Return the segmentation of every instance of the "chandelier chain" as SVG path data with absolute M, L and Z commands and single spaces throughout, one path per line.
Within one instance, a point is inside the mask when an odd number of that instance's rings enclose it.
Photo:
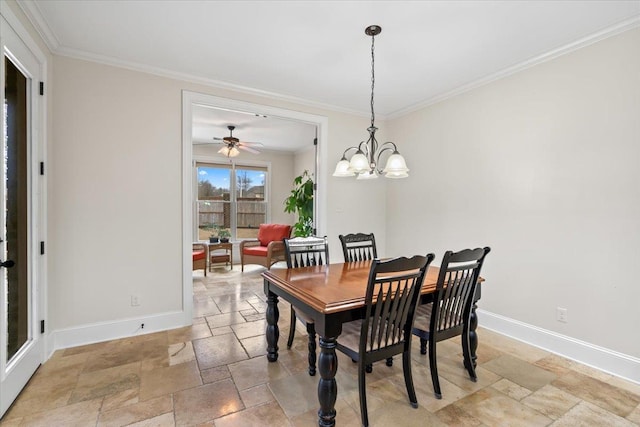
M 375 37 L 376 36 L 372 35 L 371 56 L 371 67 L 372 71 L 371 76 L 372 74 L 371 81 L 371 97 L 370 101 L 371 109 L 371 125 L 373 128 L 375 119 L 374 106 L 374 96 L 375 76 L 374 67 L 375 63 L 374 54 L 374 45 Z

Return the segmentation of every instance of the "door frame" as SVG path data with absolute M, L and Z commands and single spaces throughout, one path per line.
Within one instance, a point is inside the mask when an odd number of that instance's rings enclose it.
M 16 356 L 29 358 L 31 362 L 41 364 L 47 359 L 52 350 L 47 334 L 41 333 L 40 322 L 47 322 L 47 267 L 46 254 L 40 254 L 41 242 L 46 242 L 47 230 L 47 181 L 44 168 L 46 159 L 47 133 L 47 98 L 45 89 L 43 95 L 39 95 L 40 84 L 47 81 L 47 57 L 43 51 L 5 1 L 0 1 L 0 20 L 4 19 L 10 29 L 38 63 L 34 66 L 39 76 L 29 76 L 31 84 L 29 92 L 30 98 L 30 117 L 28 157 L 29 167 L 28 186 L 29 190 L 28 213 L 31 224 L 28 237 L 28 256 L 31 260 L 28 273 L 28 281 L 29 291 L 33 300 L 33 311 L 29 314 L 31 327 L 30 334 L 37 349 L 29 355 Z M 7 409 L 9 400 L 13 401 L 17 395 L 15 396 L 2 396 L 1 415 Z M 2 368 L 0 375 L 5 382 L 5 372 Z M 4 90 L 0 96 L 0 100 L 4 100 Z M 2 357 L 6 356 L 6 347 L 2 352 Z M 5 363 L 0 361 L 3 368 Z M 41 174 L 41 161 L 43 166 Z M 9 369 L 13 369 L 14 363 Z
M 316 178 L 317 189 L 315 193 L 316 211 L 317 220 L 316 224 L 318 236 L 326 234 L 327 212 L 327 175 L 321 166 L 327 163 L 328 129 L 328 117 L 287 109 L 183 90 L 182 95 L 182 230 L 183 242 L 182 246 L 183 264 L 183 304 L 184 324 L 189 326 L 192 322 L 193 304 L 193 285 L 191 247 L 193 240 L 193 214 L 194 210 L 192 164 L 193 157 L 192 142 L 192 104 L 206 105 L 216 108 L 239 111 L 243 111 L 305 122 L 315 125 L 317 129 Z

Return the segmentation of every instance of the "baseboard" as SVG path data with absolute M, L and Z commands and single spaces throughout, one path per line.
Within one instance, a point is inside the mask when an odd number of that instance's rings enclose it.
M 72 328 L 54 330 L 47 336 L 46 347 L 46 360 L 50 357 L 56 350 L 122 338 L 162 331 L 191 325 L 192 319 L 187 317 L 184 312 L 180 311 L 125 319 L 112 322 L 95 323 Z
M 499 315 L 478 309 L 479 326 L 509 337 L 543 349 L 597 369 L 636 383 L 640 384 L 640 359 L 550 331 Z M 483 340 L 480 335 L 479 340 Z

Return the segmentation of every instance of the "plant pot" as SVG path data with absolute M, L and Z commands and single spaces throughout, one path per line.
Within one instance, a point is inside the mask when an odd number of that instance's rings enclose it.
M 218 243 L 219 240 L 218 237 L 210 237 L 209 240 L 210 243 Z
M 220 242 L 223 243 L 227 243 L 229 242 L 229 238 L 220 238 Z

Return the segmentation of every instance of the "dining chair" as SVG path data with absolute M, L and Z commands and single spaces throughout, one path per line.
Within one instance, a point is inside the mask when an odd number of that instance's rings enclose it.
M 426 354 L 426 348 L 428 343 L 430 368 L 435 397 L 438 399 L 442 398 L 438 375 L 437 362 L 436 343 L 462 334 L 462 347 L 464 358 L 464 364 L 472 381 L 476 382 L 477 378 L 471 358 L 471 350 L 469 340 L 469 329 L 471 312 L 480 272 L 486 256 L 490 251 L 489 247 L 484 248 L 466 249 L 458 252 L 446 251 L 439 272 L 434 299 L 432 303 L 421 305 L 416 309 L 416 318 L 412 333 L 420 338 L 420 354 Z
M 297 268 L 328 264 L 329 262 L 329 250 L 326 236 L 322 238 L 318 237 L 298 237 L 284 240 L 285 246 L 285 257 L 288 268 Z M 291 310 L 290 327 L 287 348 L 291 348 L 295 334 L 296 318 L 300 320 L 306 327 L 308 335 L 308 360 L 309 364 L 308 373 L 313 377 L 316 373 L 316 336 L 314 320 L 296 307 L 292 305 Z
M 368 234 L 362 233 L 350 233 L 350 234 L 338 236 L 342 246 L 344 261 L 347 262 L 354 262 L 370 260 L 377 258 L 377 249 L 373 232 Z M 391 357 L 386 360 L 386 365 L 390 367 L 393 366 L 393 358 Z M 367 366 L 366 370 L 368 373 L 372 372 L 373 366 Z
M 341 243 L 345 262 L 351 262 L 367 260 L 371 260 L 377 258 L 377 252 L 374 234 L 352 233 L 353 234 L 341 235 L 338 236 Z
M 427 269 L 434 258 L 434 253 L 426 256 L 415 255 L 411 258 L 401 257 L 386 261 L 374 259 L 371 265 L 365 299 L 364 319 L 344 323 L 342 333 L 338 338 L 336 348 L 358 362 L 358 383 L 362 426 L 368 426 L 368 418 L 366 396 L 366 366 L 397 354 L 402 354 L 404 379 L 411 406 L 415 408 L 418 406 L 411 371 L 411 334 L 415 313 L 415 309 Z

